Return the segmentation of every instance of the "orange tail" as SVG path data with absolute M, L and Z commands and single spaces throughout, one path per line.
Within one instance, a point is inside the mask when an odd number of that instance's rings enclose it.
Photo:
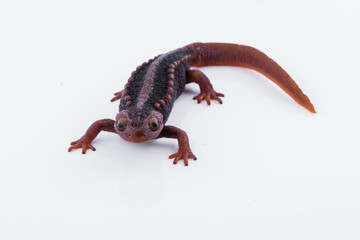
M 208 66 L 234 66 L 248 68 L 256 71 L 264 75 L 275 83 L 299 104 L 311 112 L 316 113 L 314 108 L 309 99 L 302 91 L 295 82 L 276 62 L 260 51 L 252 47 L 234 44 L 218 43 L 194 43 L 186 46 L 187 50 L 194 56 L 194 60 L 190 65 L 195 67 Z

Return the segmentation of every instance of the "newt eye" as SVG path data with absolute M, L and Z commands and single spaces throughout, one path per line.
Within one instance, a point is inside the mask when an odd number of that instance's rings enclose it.
M 126 128 L 127 123 L 126 119 L 122 118 L 120 119 L 119 120 L 117 126 L 120 131 L 124 131 Z
M 157 119 L 155 118 L 151 118 L 153 119 L 150 119 L 149 123 L 149 127 L 151 131 L 155 131 L 159 128 L 159 124 Z

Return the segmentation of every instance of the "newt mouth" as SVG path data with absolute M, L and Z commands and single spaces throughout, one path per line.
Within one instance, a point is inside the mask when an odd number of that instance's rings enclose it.
M 120 137 L 129 142 L 136 143 L 140 143 L 147 142 L 153 140 L 153 138 L 151 137 L 146 137 L 146 136 L 143 131 L 137 131 L 133 134 L 129 133 L 125 134 L 121 134 Z
M 135 137 L 140 138 L 146 137 L 146 136 L 143 130 L 139 130 L 141 131 L 135 131 L 135 135 L 134 133 Z

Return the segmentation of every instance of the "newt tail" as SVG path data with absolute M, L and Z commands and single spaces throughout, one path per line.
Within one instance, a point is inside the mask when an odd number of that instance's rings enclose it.
M 299 104 L 311 112 L 316 113 L 315 109 L 307 96 L 306 96 L 295 82 L 284 69 L 279 66 L 276 62 L 260 51 L 252 47 L 242 45 L 222 43 L 194 43 L 184 47 L 192 54 L 192 62 L 189 64 L 194 67 L 209 66 L 233 66 L 247 68 L 257 71 L 275 83 L 292 98 Z

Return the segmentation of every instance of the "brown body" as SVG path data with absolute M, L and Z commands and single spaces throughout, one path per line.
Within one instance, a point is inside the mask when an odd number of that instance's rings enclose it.
M 95 150 L 91 143 L 100 131 L 108 131 L 116 133 L 122 138 L 131 142 L 144 142 L 163 137 L 178 139 L 179 151 L 171 156 L 176 164 L 180 160 L 184 160 L 185 165 L 188 165 L 188 158 L 196 159 L 190 148 L 188 138 L 184 131 L 175 127 L 165 125 L 177 97 L 181 95 L 187 83 L 198 83 L 200 88 L 200 94 L 193 98 L 200 102 L 204 99 L 210 106 L 210 100 L 212 99 L 222 103 L 223 94 L 215 92 L 209 80 L 201 71 L 192 69 L 190 67 L 213 66 L 234 66 L 252 69 L 264 75 L 274 82 L 297 102 L 314 114 L 315 110 L 308 98 L 293 80 L 277 63 L 255 48 L 241 45 L 218 43 L 194 43 L 159 56 L 140 65 L 131 75 L 124 89 L 116 94 L 112 101 L 120 99 L 119 111 L 115 120 L 107 119 L 96 121 L 78 141 L 72 142 L 69 151 L 78 148 L 82 148 L 84 153 L 89 149 Z

